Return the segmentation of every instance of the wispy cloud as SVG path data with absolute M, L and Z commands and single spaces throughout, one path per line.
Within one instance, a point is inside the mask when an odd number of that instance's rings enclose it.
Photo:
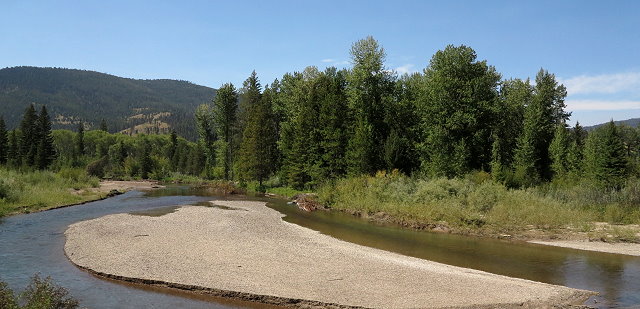
M 626 101 L 622 100 L 622 101 L 595 100 L 566 100 L 567 109 L 572 111 L 581 110 L 621 110 L 636 109 L 640 109 L 640 101 L 632 101 L 634 100 Z
M 327 59 L 322 59 L 321 62 L 328 64 L 326 65 L 336 66 L 336 67 L 348 65 L 350 62 L 346 60 L 340 60 L 329 58 L 325 58 Z
M 583 75 L 566 79 L 560 79 L 560 82 L 564 84 L 567 88 L 568 95 L 595 94 L 614 94 L 624 92 L 629 92 L 640 93 L 640 73 L 634 72 L 629 73 L 623 73 L 596 75 Z
M 408 74 L 415 72 L 414 67 L 416 66 L 413 64 L 405 64 L 394 69 L 399 75 Z

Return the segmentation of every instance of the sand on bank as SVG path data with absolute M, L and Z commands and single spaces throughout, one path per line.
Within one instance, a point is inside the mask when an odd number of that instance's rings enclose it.
M 640 256 L 640 244 L 632 243 L 609 243 L 600 241 L 578 240 L 569 240 L 547 241 L 534 240 L 529 242 L 538 244 L 561 247 L 583 250 L 627 255 Z
M 595 293 L 446 265 L 345 242 L 284 221 L 280 213 L 265 206 L 264 202 L 230 201 L 214 201 L 226 208 L 185 206 L 172 213 L 158 217 L 139 216 L 128 214 L 111 215 L 71 225 L 66 232 L 65 252 L 71 261 L 80 267 L 111 278 L 203 291 L 215 295 L 289 306 L 367 307 L 372 308 L 494 307 L 549 307 L 553 305 L 579 304 Z
M 106 181 L 101 181 L 100 183 L 99 190 L 105 192 L 109 192 L 113 190 L 117 190 L 122 192 L 130 190 L 139 190 L 161 188 L 165 186 L 159 185 L 157 181 L 116 181 L 108 180 Z

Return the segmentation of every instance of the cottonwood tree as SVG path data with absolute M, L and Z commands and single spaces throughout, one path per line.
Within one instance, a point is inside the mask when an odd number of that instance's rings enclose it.
M 469 47 L 448 45 L 444 50 L 436 52 L 425 71 L 425 83 L 417 104 L 420 112 L 423 141 L 420 147 L 422 151 L 421 160 L 423 166 L 430 175 L 451 177 L 463 174 L 473 169 L 488 169 L 491 159 L 492 145 L 491 141 L 492 125 L 495 121 L 498 101 L 498 84 L 500 77 L 493 66 L 487 65 L 486 61 L 477 61 L 475 51 Z
M 391 95 L 393 88 L 393 76 L 390 71 L 385 68 L 384 63 L 386 56 L 385 51 L 373 37 L 370 36 L 353 44 L 350 51 L 352 61 L 354 65 L 347 79 L 347 100 L 353 116 L 352 129 L 353 133 L 350 137 L 346 156 L 348 173 L 352 175 L 370 174 L 385 167 L 383 156 L 383 146 L 389 134 L 389 127 L 385 122 L 388 103 L 392 101 Z

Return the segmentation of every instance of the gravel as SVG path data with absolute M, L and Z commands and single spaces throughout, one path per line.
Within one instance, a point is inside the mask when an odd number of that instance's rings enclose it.
M 72 224 L 66 232 L 65 252 L 73 263 L 94 273 L 113 278 L 192 290 L 222 296 L 295 307 L 315 306 L 387 308 L 480 307 L 529 307 L 534 308 L 581 303 L 595 293 L 447 265 L 353 244 L 336 239 L 282 220 L 282 214 L 265 206 L 265 202 L 233 201 L 215 201 L 211 203 L 231 208 L 183 206 L 175 212 L 158 217 L 117 214 Z

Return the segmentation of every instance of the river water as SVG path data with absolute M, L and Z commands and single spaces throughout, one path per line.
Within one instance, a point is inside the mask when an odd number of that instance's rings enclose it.
M 600 296 L 589 300 L 588 305 L 602 308 L 640 306 L 640 258 L 496 240 L 491 240 L 409 230 L 396 227 L 375 224 L 338 212 L 323 212 L 305 213 L 283 201 L 269 200 L 271 207 L 285 214 L 285 220 L 351 242 L 448 264 L 481 270 L 499 274 L 600 292 Z M 69 289 L 72 295 L 80 300 L 82 307 L 103 308 L 268 308 L 264 305 L 203 296 L 168 289 L 147 287 L 135 284 L 125 284 L 95 277 L 77 268 L 66 259 L 63 250 L 65 229 L 72 223 L 115 213 L 125 212 L 149 215 L 159 215 L 174 210 L 176 205 L 191 205 L 214 199 L 205 192 L 185 187 L 173 187 L 145 193 L 134 191 L 112 198 L 83 205 L 24 215 L 19 215 L 0 219 L 0 279 L 8 283 L 14 291 L 22 291 L 36 271 L 42 276 L 51 276 L 55 282 Z

